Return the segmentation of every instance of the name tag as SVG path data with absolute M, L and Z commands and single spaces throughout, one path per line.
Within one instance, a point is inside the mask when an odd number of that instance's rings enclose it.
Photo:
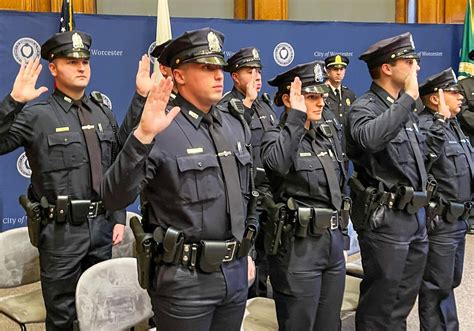
M 56 128 L 55 131 L 56 132 L 68 132 L 70 130 L 69 127 L 58 127 L 60 128 Z
M 195 148 L 187 149 L 187 154 L 196 154 L 203 153 L 203 148 L 201 147 L 197 147 L 199 148 Z
M 300 155 L 300 157 L 309 157 L 313 155 L 309 152 L 301 152 Z

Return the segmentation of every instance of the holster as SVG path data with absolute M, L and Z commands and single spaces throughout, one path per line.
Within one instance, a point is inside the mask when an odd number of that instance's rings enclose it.
M 34 247 L 38 247 L 39 243 L 39 238 L 41 229 L 42 217 L 42 210 L 41 205 L 37 202 L 31 202 L 27 196 L 21 195 L 19 198 L 19 202 L 24 209 L 27 215 L 27 223 L 29 238 L 31 243 Z
M 353 176 L 349 179 L 349 185 L 351 189 L 351 196 L 353 204 L 351 216 L 352 221 L 356 230 L 362 230 L 368 228 L 368 222 L 372 212 L 376 209 L 377 206 L 376 199 L 378 191 L 377 188 L 370 186 L 366 188 L 358 179 Z
M 179 261 L 180 257 L 180 251 L 183 246 L 184 240 L 184 236 L 183 232 L 172 227 L 169 227 L 166 232 L 164 236 L 163 243 L 163 262 L 168 263 L 175 263 L 175 264 Z
M 448 222 L 453 223 L 457 222 L 460 219 L 464 212 L 465 208 L 464 209 L 464 204 L 460 203 L 448 202 L 448 203 L 444 211 L 444 215 L 443 216 Z
M 201 241 L 201 252 L 199 262 L 198 260 L 200 270 L 204 272 L 209 273 L 220 271 L 220 267 L 227 253 L 227 246 L 225 242 L 207 241 Z
M 427 193 L 422 191 L 415 191 L 413 195 L 411 202 L 406 206 L 406 210 L 409 214 L 413 214 L 412 215 L 417 213 L 419 209 L 427 205 L 428 202 L 427 197 Z
M 152 234 L 144 232 L 142 225 L 137 217 L 132 217 L 130 221 L 130 226 L 134 235 L 135 239 L 135 245 L 137 256 L 137 262 L 138 280 L 141 287 L 145 289 L 149 287 L 152 257 L 153 247 L 153 238 Z
M 287 212 L 285 204 L 281 203 L 276 204 L 270 196 L 264 195 L 262 198 L 262 205 L 268 216 L 268 221 L 264 233 L 264 249 L 267 255 L 276 255 L 279 247 L 281 243 L 283 230 L 287 216 Z
M 71 200 L 70 203 L 71 206 L 70 211 L 71 212 L 70 219 L 70 223 L 73 225 L 80 225 L 87 221 L 87 217 L 88 215 L 91 202 L 90 200 Z

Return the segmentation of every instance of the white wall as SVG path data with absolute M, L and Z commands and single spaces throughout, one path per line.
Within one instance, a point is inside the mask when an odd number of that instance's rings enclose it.
M 361 22 L 395 22 L 395 0 L 288 0 L 288 11 L 290 20 L 321 21 L 338 21 Z
M 234 0 L 168 0 L 170 16 L 175 17 L 195 17 L 218 18 L 233 18 L 234 8 Z M 98 14 L 140 15 L 156 16 L 157 0 L 97 0 L 97 10 Z

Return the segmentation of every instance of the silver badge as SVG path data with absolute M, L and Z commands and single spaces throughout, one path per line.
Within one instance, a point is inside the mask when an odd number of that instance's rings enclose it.
M 252 53 L 254 60 L 260 60 L 260 57 L 258 52 L 257 49 L 254 48 L 252 51 Z
M 323 82 L 324 78 L 322 66 L 320 64 L 316 64 L 314 67 L 314 76 L 315 82 L 319 82 L 319 83 Z
M 207 38 L 210 52 L 221 52 L 221 46 L 219 42 L 217 35 L 213 32 L 212 31 L 208 33 Z
M 77 32 L 73 34 L 72 37 L 73 48 L 76 49 L 85 48 L 83 42 L 83 41 L 80 35 Z

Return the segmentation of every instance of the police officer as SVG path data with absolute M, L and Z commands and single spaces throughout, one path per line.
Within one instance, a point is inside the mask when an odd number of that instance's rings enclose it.
M 268 84 L 278 87 L 274 104 L 285 107 L 286 117 L 279 127 L 265 133 L 262 144 L 262 160 L 270 182 L 275 203 L 285 206 L 279 216 L 287 215 L 272 221 L 284 222 L 282 238 L 273 238 L 273 242 L 281 240 L 281 245 L 275 255 L 268 256 L 271 283 L 276 304 L 277 316 L 280 330 L 340 330 L 340 311 L 343 296 L 345 279 L 345 262 L 342 248 L 348 248 L 349 238 L 343 235 L 347 225 L 348 215 L 343 220 L 341 216 L 343 172 L 343 164 L 335 158 L 335 141 L 328 124 L 321 120 L 325 97 L 329 90 L 328 86 L 324 84 L 326 77 L 322 60 L 299 65 L 275 77 Z
M 25 108 L 15 114 L 14 121 L 10 122 L 8 131 L 0 141 L 0 154 L 5 154 L 23 145 L 32 170 L 31 183 L 28 193 L 29 202 L 41 204 L 39 239 L 37 244 L 40 256 L 41 284 L 47 313 L 46 330 L 72 330 L 75 313 L 75 288 L 80 275 L 91 265 L 110 258 L 112 245 L 122 241 L 125 219 L 125 210 L 111 212 L 106 210 L 101 200 L 100 185 L 102 175 L 110 164 L 134 125 L 133 119 L 145 99 L 137 93 L 134 97 L 128 122 L 119 131 L 113 113 L 101 102 L 96 93 L 92 98 L 84 94 L 90 78 L 90 52 L 91 36 L 78 30 L 55 34 L 41 46 L 41 57 L 49 62 L 49 70 L 55 81 L 56 89 L 47 100 Z M 34 61 L 30 70 L 35 68 Z M 137 83 L 143 80 L 137 77 Z
M 251 134 L 251 141 L 253 161 L 255 173 L 255 186 L 261 196 L 270 194 L 269 183 L 264 170 L 260 156 L 260 147 L 262 138 L 264 133 L 276 125 L 276 115 L 272 107 L 270 97 L 265 93 L 258 95 L 262 87 L 262 70 L 263 68 L 258 50 L 254 46 L 241 49 L 228 59 L 227 64 L 224 68 L 225 71 L 229 72 L 233 81 L 234 85 L 231 91 L 227 92 L 219 103 L 224 107 L 229 107 L 229 101 L 234 98 L 242 101 L 245 108 L 246 118 L 249 123 Z M 268 269 L 263 244 L 263 233 L 266 220 L 266 215 L 262 214 L 261 204 L 259 202 L 259 220 L 261 224 L 259 235 L 256 241 L 256 257 L 257 273 L 255 282 L 249 290 L 249 297 L 262 296 L 267 296 L 267 287 Z
M 230 114 L 227 109 L 218 109 L 215 105 L 222 98 L 223 84 L 223 74 L 222 67 L 225 63 L 222 50 L 224 36 L 216 30 L 205 28 L 186 32 L 168 45 L 160 56 L 164 64 L 172 68 L 179 93 L 173 103 L 174 107 L 165 111 L 172 88 L 172 79 L 168 78 L 153 86 L 147 99 L 140 123 L 125 145 L 117 160 L 107 174 L 104 183 L 106 206 L 117 210 L 134 201 L 141 189 L 145 196 L 149 216 L 148 221 L 154 228 L 155 242 L 159 244 L 155 258 L 159 262 L 151 281 L 150 292 L 158 330 L 240 330 L 247 294 L 247 256 L 239 247 L 244 238 L 246 208 L 245 197 L 248 193 L 251 156 L 246 147 L 250 139 L 244 130 L 240 119 Z
M 356 327 L 362 330 L 390 330 L 406 328 L 406 318 L 413 305 L 420 286 L 428 249 L 424 208 L 433 185 L 427 186 L 428 181 L 423 156 L 423 136 L 417 127 L 416 101 L 419 96 L 417 79 L 418 59 L 411 34 L 405 33 L 400 35 L 382 40 L 372 45 L 359 58 L 366 62 L 373 82 L 369 90 L 355 101 L 348 115 L 348 124 L 345 129 L 348 156 L 353 161 L 355 174 L 350 180 L 351 192 L 353 203 L 351 218 L 358 233 L 364 274 L 356 316 Z
M 344 123 L 348 110 L 357 97 L 353 91 L 342 84 L 345 76 L 347 67 L 349 63 L 349 59 L 346 57 L 338 54 L 327 57 L 324 61 L 328 76 L 327 84 L 331 90 L 326 101 L 328 108 L 335 114 L 337 119 L 342 123 Z
M 454 289 L 460 285 L 462 276 L 465 245 L 465 237 L 467 229 L 467 218 L 472 210 L 474 173 L 473 148 L 461 129 L 456 117 L 460 110 L 463 98 L 453 70 L 449 68 L 428 78 L 420 87 L 420 95 L 426 108 L 420 113 L 420 129 L 426 132 L 427 142 L 430 147 L 430 157 L 429 170 L 438 183 L 436 194 L 428 209 L 428 227 L 429 249 L 427 262 L 419 295 L 419 313 L 421 330 L 459 330 L 459 325 L 456 309 Z M 444 134 L 442 138 L 443 144 L 433 143 L 430 134 L 430 129 L 434 123 L 441 127 Z
M 47 91 L 47 88 L 43 86 L 36 88 L 36 83 L 42 68 L 39 58 L 35 60 L 21 63 L 20 68 L 14 82 L 11 93 L 6 96 L 2 101 L 0 105 L 0 135 L 8 132 L 9 128 L 17 113 L 24 107 L 26 103 L 35 99 L 43 93 Z
M 172 72 L 171 68 L 163 64 L 160 60 L 160 56 L 163 51 L 165 47 L 171 43 L 172 39 L 169 40 L 164 42 L 158 45 L 156 45 L 150 54 L 152 57 L 156 58 L 159 70 L 161 74 L 164 78 L 171 77 L 172 79 Z M 173 86 L 173 91 L 171 95 L 171 99 L 175 99 L 177 92 L 176 86 L 174 84 Z

